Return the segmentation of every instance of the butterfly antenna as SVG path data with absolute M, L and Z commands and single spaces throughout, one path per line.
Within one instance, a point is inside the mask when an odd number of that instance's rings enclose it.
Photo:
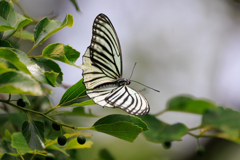
M 133 72 L 137 62 L 135 62 L 134 67 L 133 67 L 131 75 L 129 79 L 130 80 L 133 74 Z
M 132 80 L 131 81 L 131 82 L 135 82 L 144 86 L 157 92 L 161 92 L 160 91 L 145 85 L 139 82 Z

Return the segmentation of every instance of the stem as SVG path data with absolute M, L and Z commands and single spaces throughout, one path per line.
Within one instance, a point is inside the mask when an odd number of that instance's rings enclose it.
M 209 137 L 207 138 L 218 137 L 215 135 L 196 135 L 189 132 L 186 134 L 188 134 L 196 138 L 204 137 L 206 138 Z
M 197 126 L 199 127 L 190 128 L 189 131 L 198 130 L 196 129 L 201 129 L 201 126 Z
M 10 105 L 14 107 L 24 111 L 26 112 L 30 112 L 43 116 L 41 117 L 45 117 L 47 119 L 60 125 L 63 126 L 73 129 L 92 129 L 92 127 L 76 127 L 71 125 L 63 124 L 65 123 L 60 123 L 54 120 L 48 116 L 41 112 L 35 111 L 30 109 L 24 108 L 9 102 L 9 101 L 4 100 L 0 100 L 0 102 L 2 102 Z
M 25 15 L 25 12 L 21 6 L 18 2 L 13 1 L 14 4 L 15 2 L 15 5 L 19 8 L 23 15 Z
M 155 117 L 160 115 L 166 112 L 168 110 L 162 110 L 164 111 L 160 111 L 160 112 L 153 115 L 154 117 L 155 115 Z
M 28 56 L 36 46 L 34 45 L 27 54 Z
M 56 106 L 45 112 L 44 115 L 46 115 L 52 111 L 58 108 L 58 105 L 56 105 Z
M 36 154 L 36 150 L 35 150 L 33 155 L 30 160 L 34 160 L 32 159 L 34 158 Z
M 9 101 L 10 101 L 11 98 L 11 94 L 9 94 L 8 102 Z
M 37 56 L 28 56 L 28 58 L 33 58 L 44 57 L 41 55 Z
M 20 153 L 19 153 L 17 149 L 17 152 L 22 160 L 24 160 L 24 159 Z

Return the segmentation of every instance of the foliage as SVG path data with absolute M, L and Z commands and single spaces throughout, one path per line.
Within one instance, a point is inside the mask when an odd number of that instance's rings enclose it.
M 14 11 L 13 3 L 2 0 L 0 3 L 0 82 L 1 103 L 0 108 L 3 111 L 0 115 L 0 126 L 5 127 L 5 132 L 0 141 L 10 145 L 0 145 L 1 149 L 0 157 L 3 159 L 24 159 L 26 155 L 37 156 L 48 156 L 53 154 L 50 151 L 56 151 L 54 156 L 60 155 L 71 156 L 67 151 L 77 149 L 90 148 L 94 143 L 90 140 L 91 136 L 83 135 L 82 130 L 92 130 L 110 135 L 126 141 L 133 142 L 141 132 L 146 139 L 151 142 L 164 144 L 169 149 L 172 141 L 181 141 L 183 136 L 188 134 L 196 138 L 203 137 L 218 137 L 240 143 L 240 113 L 232 110 L 216 106 L 214 103 L 204 99 L 197 99 L 188 95 L 180 95 L 169 100 L 165 110 L 153 115 L 136 116 L 116 114 L 108 115 L 97 120 L 92 126 L 86 127 L 79 127 L 56 121 L 55 116 L 74 116 L 83 117 L 94 118 L 98 117 L 90 112 L 86 113 L 83 106 L 95 104 L 85 93 L 86 89 L 82 79 L 67 89 L 58 104 L 52 108 L 49 98 L 50 90 L 45 86 L 58 87 L 62 85 L 62 70 L 55 61 L 59 61 L 71 65 L 80 69 L 75 63 L 79 57 L 80 53 L 68 45 L 57 43 L 50 44 L 42 50 L 42 55 L 36 56 L 30 56 L 34 49 L 54 34 L 65 27 L 71 27 L 73 24 L 73 16 L 68 14 L 63 21 L 52 20 L 46 17 L 41 20 L 36 24 L 33 32 L 27 31 L 26 28 L 31 25 L 34 20 L 18 13 Z M 202 115 L 202 121 L 201 125 L 194 128 L 189 128 L 181 123 L 167 124 L 156 117 L 167 111 L 172 111 L 183 112 Z M 33 46 L 27 54 L 17 48 L 18 44 L 14 39 L 33 41 Z M 104 149 L 100 151 L 100 158 L 115 159 L 108 150 Z M 26 104 L 26 107 L 22 107 L 13 102 L 17 100 L 12 98 L 11 94 L 18 94 L 21 99 L 21 103 Z M 60 146 L 57 141 L 57 137 L 62 135 L 68 140 L 65 146 Z M 58 111 L 57 108 L 77 106 L 71 111 Z M 51 123 L 58 127 L 61 131 L 51 134 Z M 9 113 L 8 107 L 12 107 L 18 109 L 13 113 Z M 71 0 L 77 10 L 80 10 L 75 0 Z M 200 129 L 200 134 L 193 134 L 191 131 Z M 72 129 L 65 133 L 62 128 Z M 42 111 L 43 106 L 47 106 L 46 112 Z M 5 126 L 7 122 L 12 125 Z M 85 137 L 88 139 L 85 143 Z M 9 97 L 5 98 L 8 93 Z

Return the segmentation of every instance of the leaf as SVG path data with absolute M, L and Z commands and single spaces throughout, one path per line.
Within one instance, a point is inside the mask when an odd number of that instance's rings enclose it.
M 94 144 L 93 143 L 92 141 L 86 141 L 86 143 L 82 145 L 77 142 L 77 138 L 72 139 L 69 143 L 68 141 L 67 145 L 63 148 L 65 148 L 65 150 L 74 149 L 79 149 L 88 148 L 92 148 L 90 147 Z
M 0 114 L 0 126 L 4 125 L 8 120 L 8 114 Z
M 46 149 L 51 150 L 56 150 L 61 152 L 67 156 L 69 156 L 69 155 L 65 150 L 58 146 L 54 145 L 49 145 L 51 146 L 47 146 Z
M 59 116 L 78 116 L 93 117 L 98 117 L 94 115 L 91 113 L 91 110 L 89 110 L 89 114 L 85 113 L 84 109 L 86 108 L 79 106 L 81 107 L 75 107 L 71 112 L 69 111 L 59 112 L 53 115 L 56 116 L 56 115 Z
M 64 21 L 63 22 L 56 20 L 51 20 L 46 17 L 41 20 L 36 26 L 34 30 L 34 40 L 35 44 L 33 45 L 37 46 L 43 42 L 55 33 L 62 29 L 63 28 L 67 26 L 70 27 L 73 25 L 73 16 L 69 14 L 68 13 Z
M 134 140 L 138 135 L 140 133 L 143 131 L 149 130 L 146 124 L 139 118 L 135 116 L 130 115 L 126 115 L 112 114 L 114 115 L 109 115 L 100 119 L 96 122 L 94 124 L 92 129 L 97 131 L 105 133 L 116 137 L 130 142 L 133 142 Z
M 14 10 L 12 2 L 2 1 L 0 1 L 0 31 L 5 31 L 1 33 L 0 32 L 0 37 L 1 39 L 3 35 L 6 37 L 8 37 L 15 33 L 17 31 L 31 22 L 32 22 L 32 20 L 25 17 L 15 12 L 14 11 Z
M 16 32 L 16 34 L 15 32 L 13 36 L 24 40 L 28 40 L 34 42 L 34 34 L 28 31 L 24 30 L 20 30 Z
M 10 140 L 11 142 L 12 138 L 11 136 L 12 136 L 8 129 L 6 129 L 4 133 L 4 139 Z
M 200 99 L 196 99 L 193 97 L 191 96 L 181 95 L 176 97 L 175 97 L 169 100 L 167 104 L 167 111 L 178 111 L 191 113 L 198 114 L 202 114 L 208 109 L 213 108 L 213 109 L 217 107 L 211 102 L 206 100 Z
M 0 58 L 10 62 L 10 63 L 14 64 L 15 67 L 24 72 L 28 74 L 30 74 L 30 73 L 26 65 L 21 61 L 20 60 L 18 56 L 12 49 L 13 48 L 0 48 Z
M 30 146 L 28 146 L 26 141 L 23 136 L 21 132 L 15 132 L 14 134 L 13 132 L 12 139 L 12 147 L 18 150 L 19 153 L 23 155 L 24 154 L 31 151 L 35 151 L 32 149 L 28 147 Z
M 79 11 L 80 11 L 79 7 L 76 0 L 70 0 L 75 7 L 76 10 Z
M 228 108 L 225 109 L 221 107 L 218 107 L 217 110 L 209 110 L 204 113 L 202 119 L 202 127 L 211 127 L 211 129 L 214 129 L 219 131 L 221 131 L 216 133 L 216 136 L 220 138 L 224 138 L 230 140 L 240 143 L 240 112 L 238 112 Z
M 43 140 L 44 142 L 44 124 L 42 122 L 38 121 L 31 121 L 29 122 L 25 121 L 22 126 L 22 132 L 30 148 L 36 149 L 39 150 L 43 150 L 45 147 Z
M 99 155 L 100 159 L 105 160 L 115 160 L 115 159 L 109 151 L 105 148 L 103 150 L 102 148 L 99 152 Z
M 34 79 L 29 75 L 20 71 L 11 71 L 0 74 L 0 92 L 2 93 L 21 94 L 38 95 L 42 95 L 43 93 L 40 84 Z
M 0 47 L 12 47 L 10 43 L 8 41 L 4 40 L 0 40 Z
M 57 63 L 49 59 L 48 59 L 41 57 L 39 58 L 33 58 L 32 61 L 38 65 L 44 73 L 45 78 L 46 77 L 48 81 L 48 85 L 49 84 L 53 86 L 60 86 L 62 82 L 63 78 L 63 72 L 62 74 L 61 69 Z M 39 76 L 43 76 L 43 75 L 39 75 Z
M 20 160 L 20 159 L 7 153 L 5 153 L 1 158 L 1 160 Z
M 31 105 L 30 102 L 26 96 L 22 94 L 19 95 L 22 97 L 23 102 L 29 106 Z
M 3 48 L 8 51 L 9 50 L 14 53 L 19 61 L 24 64 L 29 74 L 30 74 L 39 81 L 53 86 L 60 86 L 60 85 L 62 81 L 62 75 L 61 69 L 57 63 L 51 60 L 44 58 L 33 58 L 32 61 L 27 57 L 26 53 L 23 52 L 19 50 L 11 48 Z M 0 56 L 1 54 L 1 49 L 0 51 Z M 21 69 L 20 67 L 17 68 Z
M 83 79 L 77 82 L 77 83 L 73 85 L 65 92 L 60 101 L 58 105 L 61 106 L 73 106 L 88 105 L 92 105 L 96 104 L 86 95 L 86 89 L 84 84 L 83 83 Z
M 143 134 L 146 138 L 149 141 L 157 143 L 161 143 L 175 141 L 180 141 L 183 136 L 188 133 L 188 129 L 184 124 L 180 123 L 175 124 L 171 125 L 165 123 L 159 120 L 155 117 L 151 115 L 148 114 L 143 116 L 138 116 L 148 125 L 149 129 L 148 131 L 143 132 Z
M 52 60 L 57 60 L 71 65 L 76 66 L 75 64 L 74 64 L 79 57 L 80 56 L 80 52 L 77 51 L 68 45 L 65 45 L 61 43 L 54 43 L 49 45 L 43 50 L 43 51 L 42 55 L 47 58 L 54 59 Z
M 21 113 L 10 113 L 12 114 L 8 114 L 8 117 L 9 121 L 18 127 L 21 127 L 23 122 L 28 120 L 27 116 L 25 115 L 27 114 Z

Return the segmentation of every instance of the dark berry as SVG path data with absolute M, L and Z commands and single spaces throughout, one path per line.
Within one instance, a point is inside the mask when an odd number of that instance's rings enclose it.
M 197 151 L 197 155 L 201 157 L 201 155 L 202 157 L 205 152 L 205 149 L 203 148 L 199 148 Z
M 60 129 L 60 125 L 54 122 L 52 124 L 52 128 L 57 131 L 61 130 Z
M 23 99 L 18 99 L 17 101 L 17 105 L 23 107 L 27 106 L 26 105 L 24 101 L 23 103 Z
M 63 135 L 61 135 L 59 136 L 57 142 L 58 140 L 58 144 L 62 146 L 66 144 L 67 140 L 67 138 Z
M 77 138 L 78 143 L 81 144 L 85 144 L 86 140 L 87 139 L 83 136 L 81 135 L 80 134 Z
M 164 142 L 162 145 L 164 149 L 169 149 L 171 146 L 171 142 Z
M 46 160 L 55 160 L 55 156 L 51 153 L 47 153 L 45 159 Z

